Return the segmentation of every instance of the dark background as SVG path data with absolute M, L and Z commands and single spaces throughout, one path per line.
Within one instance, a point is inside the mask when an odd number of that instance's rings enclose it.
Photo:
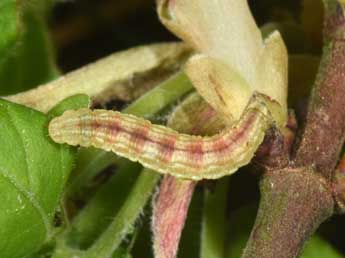
M 63 71 L 69 71 L 113 52 L 121 50 L 133 46 L 155 42 L 176 40 L 176 38 L 171 34 L 159 23 L 156 13 L 154 0 L 66 0 L 57 3 L 50 18 L 50 24 L 55 44 L 58 50 L 58 62 Z M 294 16 L 297 18 L 301 6 L 300 1 L 296 0 L 289 1 L 269 0 L 262 1 L 254 0 L 250 0 L 250 5 L 256 19 L 260 25 L 268 20 L 277 19 L 282 19 L 286 16 Z

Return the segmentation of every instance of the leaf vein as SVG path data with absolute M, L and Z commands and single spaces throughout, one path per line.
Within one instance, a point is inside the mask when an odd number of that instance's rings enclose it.
M 46 237 L 50 236 L 49 235 L 50 229 L 50 224 L 49 219 L 46 214 L 44 210 L 39 203 L 34 197 L 32 193 L 28 192 L 25 188 L 16 183 L 16 180 L 12 178 L 9 174 L 4 172 L 4 170 L 1 170 L 0 176 L 1 176 L 9 182 L 25 199 L 27 199 L 30 204 L 34 207 L 41 217 L 43 223 L 46 230 Z

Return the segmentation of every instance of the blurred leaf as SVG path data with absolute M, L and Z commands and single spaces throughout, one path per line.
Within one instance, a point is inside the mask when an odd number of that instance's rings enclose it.
M 120 166 L 117 170 L 115 175 L 104 185 L 100 189 L 90 200 L 72 222 L 70 236 L 68 242 L 74 242 L 73 246 L 80 246 L 83 250 L 90 246 L 101 233 L 108 226 L 111 221 L 110 218 L 115 217 L 117 213 L 125 202 L 132 189 L 139 174 L 141 166 L 137 163 L 134 163 L 127 161 L 124 165 Z
M 264 37 L 266 37 L 274 31 L 277 30 L 279 31 L 287 47 L 289 54 L 294 54 L 310 52 L 312 48 L 309 41 L 307 39 L 303 29 L 301 25 L 295 22 L 280 22 L 282 23 L 274 22 L 268 22 L 261 27 L 261 31 Z
M 114 253 L 112 257 L 113 258 L 132 258 L 131 254 L 129 254 L 127 249 L 125 248 L 118 248 Z
M 0 42 L 0 65 L 7 56 L 10 49 L 13 48 L 17 40 L 22 29 L 20 19 L 20 13 L 21 9 L 17 5 L 16 1 L 12 0 L 3 0 L 0 4 L 0 29 L 1 33 Z
M 283 1 L 279 0 L 264 0 L 258 1 L 252 0 L 254 6 L 257 2 L 259 2 L 256 7 L 261 11 L 260 15 L 271 21 L 273 20 L 274 21 L 283 22 L 296 20 L 300 11 L 300 0 L 287 0 Z
M 179 245 L 178 258 L 195 258 L 199 257 L 200 253 L 200 246 L 202 221 L 202 217 L 203 209 L 202 211 L 204 192 L 200 189 L 196 188 L 195 192 L 194 192 L 188 213 L 187 219 L 183 230 L 182 235 Z
M 87 258 L 110 257 L 120 244 L 121 242 L 127 234 L 133 231 L 135 223 L 151 195 L 160 177 L 160 175 L 148 169 L 143 169 L 135 183 L 118 213 L 108 227 L 91 247 L 80 257 Z
M 72 166 L 73 156 L 70 148 L 53 143 L 48 137 L 47 127 L 48 119 L 41 113 L 0 99 L 0 152 L 0 187 L 1 191 L 0 236 L 0 257 L 9 257 L 13 258 L 26 256 L 35 251 L 51 236 L 52 232 L 51 224 L 62 190 Z
M 205 190 L 205 199 L 203 217 L 202 225 L 201 246 L 201 258 L 223 258 L 225 249 L 226 229 L 226 215 L 228 187 L 229 178 L 228 177 L 218 181 L 214 191 Z
M 152 241 L 151 218 L 151 208 L 149 205 L 145 211 L 145 215 L 147 215 L 140 221 L 141 227 L 136 227 L 137 233 L 136 239 L 132 239 L 132 241 L 135 240 L 132 248 L 131 253 L 134 258 L 143 257 L 154 257 L 152 245 Z
M 289 91 L 288 98 L 290 106 L 294 107 L 299 101 L 304 100 L 310 95 L 312 87 L 314 83 L 320 62 L 320 58 L 318 56 L 310 55 L 289 55 Z
M 48 81 L 56 77 L 58 73 L 53 60 L 54 56 L 45 21 L 46 10 L 50 2 L 44 1 L 35 1 L 23 3 L 13 0 L 6 0 L 0 3 L 0 27 L 1 31 L 5 31 L 5 36 L 2 35 L 0 42 L 0 51 L 1 55 L 0 62 L 0 94 L 2 95 L 14 93 L 37 86 L 37 85 Z
M 71 197 L 75 199 L 81 198 L 82 195 L 85 194 L 85 191 L 97 174 L 99 173 L 111 165 L 121 162 L 121 158 L 115 155 L 111 152 L 101 151 L 99 149 L 91 148 L 82 148 L 78 150 L 78 151 L 75 169 L 73 170 L 70 178 L 67 184 L 65 194 L 65 199 Z
M 333 248 L 328 242 L 317 235 L 314 235 L 306 245 L 302 254 L 301 258 L 322 258 L 326 257 L 329 258 L 344 258 L 344 256 L 342 255 Z
M 314 52 L 317 53 L 321 52 L 322 44 L 323 19 L 324 11 L 323 4 L 322 0 L 303 0 L 303 10 L 301 14 L 301 18 L 304 30 L 307 37 L 313 46 Z
M 230 258 L 236 258 L 241 257 L 242 253 L 250 234 L 252 227 L 254 223 L 256 211 L 256 207 L 252 206 L 247 206 L 236 211 L 231 215 L 229 219 L 230 223 L 229 228 L 227 235 L 228 235 L 228 240 L 226 253 L 225 257 Z

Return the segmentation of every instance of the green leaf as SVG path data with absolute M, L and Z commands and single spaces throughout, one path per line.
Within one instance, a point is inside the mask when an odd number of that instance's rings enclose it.
M 302 254 L 301 258 L 325 258 L 323 257 L 332 258 L 344 258 L 344 256 L 342 255 L 333 248 L 328 242 L 317 235 L 314 235 L 306 245 Z
M 201 247 L 201 258 L 223 258 L 224 256 L 226 233 L 226 218 L 227 198 L 228 186 L 229 178 L 228 177 L 218 181 L 215 188 L 212 192 L 205 188 L 205 196 L 203 218 L 202 224 Z
M 227 255 L 224 257 L 231 258 L 236 258 L 241 257 L 242 253 L 250 234 L 252 227 L 254 224 L 256 213 L 256 206 L 246 206 L 236 211 L 230 216 L 229 221 L 230 221 L 229 230 L 227 234 L 228 236 L 227 251 L 226 249 Z
M 53 117 L 62 115 L 66 110 L 84 108 L 86 108 L 90 106 L 91 101 L 90 97 L 84 94 L 78 94 L 73 96 L 72 96 L 65 99 L 60 102 L 55 106 L 48 112 L 48 116 L 51 118 Z
M 124 249 L 126 248 L 121 248 L 121 247 L 117 249 L 113 255 L 112 258 L 132 258 L 131 254 L 128 253 L 128 250 Z
M 126 200 L 117 214 L 117 215 L 107 228 L 97 240 L 93 246 L 86 251 L 82 257 L 87 258 L 110 257 L 120 244 L 124 237 L 133 230 L 135 223 L 151 195 L 160 177 L 161 176 L 157 173 L 148 169 L 143 169 L 140 174 Z
M 193 195 L 192 200 L 190 205 L 186 222 L 184 227 L 179 245 L 179 248 L 177 258 L 191 258 L 195 258 L 199 257 L 200 251 L 200 240 L 202 225 L 202 210 L 204 194 L 200 189 L 196 188 Z
M 22 90 L 28 89 L 48 81 L 56 77 L 58 73 L 53 60 L 54 58 L 53 49 L 48 34 L 47 26 L 45 20 L 46 10 L 49 2 L 43 0 L 25 4 L 14 0 L 6 0 L 0 2 L 0 27 L 2 34 L 0 41 L 0 95 L 15 93 Z
M 0 189 L 1 193 L 0 216 L 0 257 L 9 257 L 13 258 L 27 256 L 35 251 L 47 240 L 51 237 L 52 231 L 51 223 L 64 186 L 72 166 L 73 156 L 69 147 L 56 144 L 49 139 L 47 129 L 48 119 L 44 114 L 0 99 Z
M 115 216 L 125 202 L 128 195 L 129 195 L 134 184 L 141 171 L 141 166 L 137 163 L 126 161 L 123 165 L 118 168 L 115 175 L 106 183 L 96 193 L 81 211 L 75 218 L 72 223 L 70 236 L 68 242 L 74 242 L 73 246 L 79 246 L 83 249 L 86 249 L 101 233 L 108 226 L 111 221 L 109 218 L 115 217 Z
M 20 18 L 19 20 L 20 14 L 20 10 L 17 6 L 16 1 L 12 0 L 3 0 L 0 4 L 0 29 L 1 33 L 0 42 L 0 66 L 2 61 L 6 57 L 9 50 L 14 47 L 14 45 L 19 36 L 21 29 Z

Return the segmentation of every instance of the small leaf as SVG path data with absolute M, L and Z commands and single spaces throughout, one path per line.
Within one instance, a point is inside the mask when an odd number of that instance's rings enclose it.
M 13 258 L 26 256 L 35 251 L 52 235 L 51 223 L 64 185 L 71 169 L 73 158 L 69 148 L 54 143 L 49 139 L 47 129 L 48 119 L 41 113 L 6 101 L 0 100 L 0 183 L 1 194 L 0 215 L 0 240 L 0 257 L 9 257 Z
M 83 108 L 84 107 L 89 107 L 91 103 L 89 96 L 82 94 L 78 94 L 67 98 L 61 101 L 48 112 L 48 116 L 52 118 L 53 117 L 59 116 L 63 114 L 66 110 Z

